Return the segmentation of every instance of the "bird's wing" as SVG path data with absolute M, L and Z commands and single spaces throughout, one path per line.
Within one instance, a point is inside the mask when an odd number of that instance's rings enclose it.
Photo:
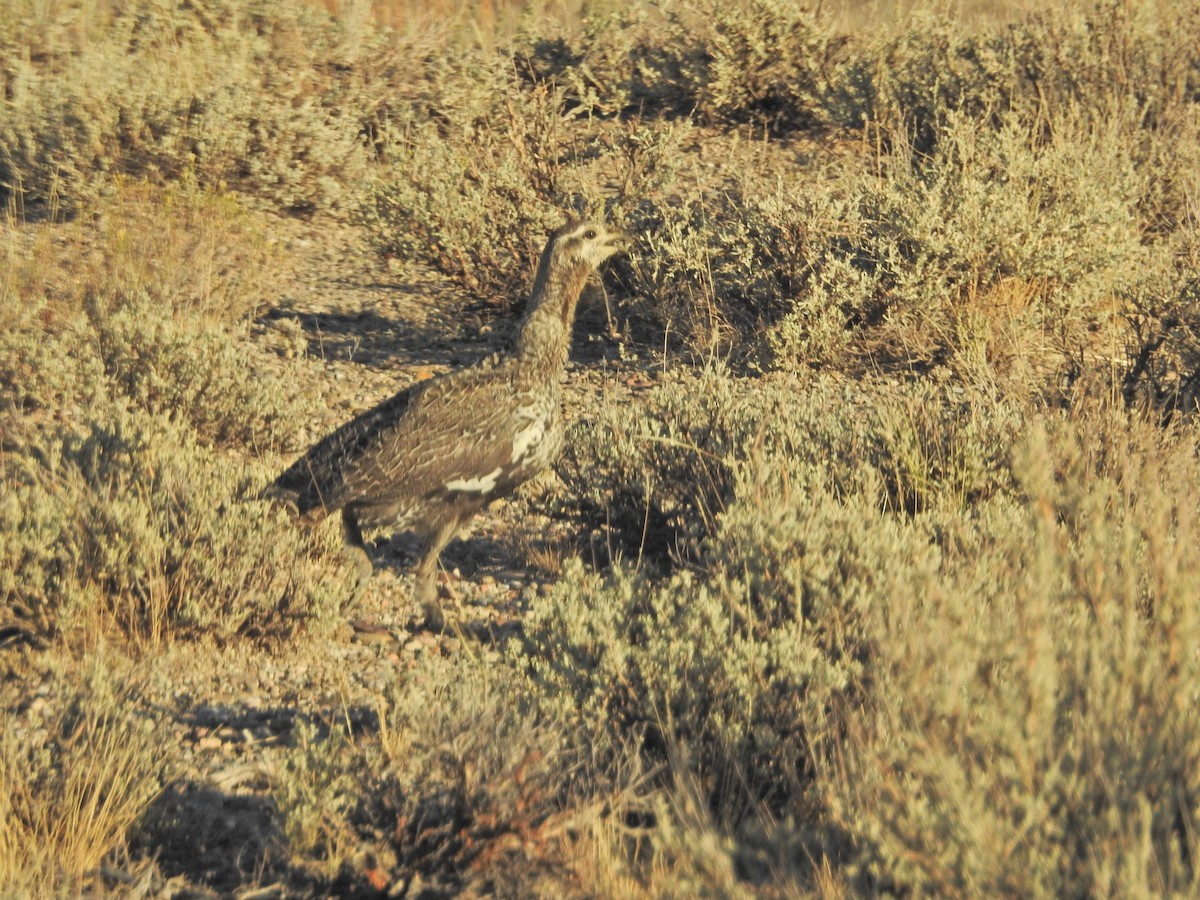
M 369 443 L 359 447 L 345 470 L 342 483 L 346 496 L 338 498 L 339 505 L 355 498 L 381 499 L 391 497 L 425 498 L 458 494 L 487 498 L 510 488 L 513 468 L 512 385 L 500 369 L 469 369 L 417 386 L 401 414 L 390 421 Z
M 381 439 L 390 432 L 389 423 L 403 423 L 409 407 L 423 386 L 419 384 L 402 391 L 340 426 L 308 450 L 277 478 L 269 490 L 270 494 L 293 502 L 301 516 L 342 507 L 348 498 L 348 477 L 352 475 L 360 459 L 377 452 Z

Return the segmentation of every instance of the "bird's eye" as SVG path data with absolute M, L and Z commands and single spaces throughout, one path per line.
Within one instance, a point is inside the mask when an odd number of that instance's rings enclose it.
M 586 240 L 594 240 L 597 236 L 597 232 L 594 228 L 590 228 L 585 232 L 584 236 Z

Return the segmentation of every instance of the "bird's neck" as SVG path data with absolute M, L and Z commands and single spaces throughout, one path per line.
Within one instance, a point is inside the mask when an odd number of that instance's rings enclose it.
M 534 372 L 561 371 L 566 362 L 577 304 L 590 270 L 584 263 L 569 266 L 551 267 L 547 259 L 542 258 L 526 313 L 519 325 L 515 340 L 515 353 L 520 366 Z

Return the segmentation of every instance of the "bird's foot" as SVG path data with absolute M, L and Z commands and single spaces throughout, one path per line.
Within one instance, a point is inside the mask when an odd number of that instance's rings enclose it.
M 441 632 L 446 631 L 446 625 L 452 624 L 446 616 L 443 600 L 456 601 L 457 597 L 449 583 L 438 584 L 438 576 L 434 575 L 426 578 L 418 578 L 415 595 L 425 616 L 420 626 L 428 631 Z
M 433 633 L 440 633 L 445 630 L 446 622 L 444 610 L 439 601 L 434 601 L 433 603 L 423 604 L 423 612 L 424 616 L 421 626 L 423 629 Z
M 441 601 L 442 597 L 437 582 L 436 574 L 417 576 L 414 593 L 416 600 L 423 610 L 423 620 L 420 627 L 430 632 L 441 633 L 446 629 L 447 621 L 444 608 Z M 448 592 L 446 597 L 453 597 Z

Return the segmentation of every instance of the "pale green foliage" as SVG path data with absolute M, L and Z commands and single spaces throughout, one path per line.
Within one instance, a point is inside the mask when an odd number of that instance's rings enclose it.
M 103 661 L 98 658 L 80 680 L 56 676 L 48 686 L 51 702 L 42 701 L 35 709 L 18 713 L 6 708 L 0 714 L 0 891 L 7 896 L 80 896 L 108 855 L 125 844 L 128 832 L 161 790 L 168 758 L 163 728 L 138 712 L 133 690 L 115 687 Z
M 555 34 L 544 34 L 545 22 L 539 19 L 528 24 L 515 50 L 522 68 L 533 80 L 553 83 L 561 93 L 566 104 L 592 114 L 613 115 L 636 110 L 651 111 L 664 106 L 684 113 L 687 100 L 676 87 L 679 77 L 677 60 L 663 47 L 653 47 L 649 36 L 665 26 L 665 18 L 657 8 L 646 4 L 615 4 L 583 0 L 578 28 Z M 673 76 L 664 79 L 662 69 L 665 65 L 674 68 Z
M 153 313 L 154 306 L 141 297 L 125 298 L 129 306 L 106 314 L 93 326 L 102 363 L 114 389 L 139 407 L 189 422 L 203 438 L 213 442 L 268 445 L 282 442 L 274 431 L 282 424 L 295 420 L 300 414 L 299 399 L 275 373 L 247 361 L 244 342 L 224 329 L 196 329 Z
M 331 529 L 303 532 L 257 497 L 269 469 L 245 458 L 291 433 L 298 405 L 288 364 L 267 366 L 245 337 L 251 318 L 278 298 L 279 269 L 261 224 L 218 183 L 284 211 L 360 209 L 379 249 L 435 267 L 481 298 L 512 305 L 524 294 L 545 235 L 569 213 L 603 214 L 635 234 L 637 247 L 607 268 L 611 310 L 653 321 L 665 371 L 656 389 L 604 399 L 573 430 L 558 471 L 567 485 L 557 510 L 599 531 L 610 552 L 568 561 L 552 589 L 527 593 L 528 615 L 484 646 L 466 639 L 448 659 L 423 650 L 363 734 L 305 728 L 272 784 L 290 868 L 330 892 L 379 890 L 553 896 L 1147 896 L 1196 894 L 1200 784 L 1196 431 L 1188 423 L 1149 424 L 1119 404 L 1193 412 L 1200 381 L 1197 199 L 1200 195 L 1200 7 L 1184 0 L 1104 2 L 971 27 L 926 12 L 837 38 L 829 22 L 784 0 L 584 5 L 578 26 L 555 30 L 535 11 L 507 47 L 473 37 L 382 36 L 367 28 L 276 0 L 18 3 L 0 9 L 0 180 L 14 210 L 70 208 L 75 220 L 7 231 L 0 268 L 0 616 L 0 637 L 70 647 L 110 632 L 141 642 L 279 632 L 327 614 L 344 593 Z M 54 730 L 17 732 L 4 722 L 0 780 L 42 791 L 0 790 L 0 864 L 34 840 L 58 861 L 83 857 L 11 824 L 70 820 L 69 763 Z M 121 785 L 145 744 L 118 701 L 99 700 L 89 777 Z M 158 780 L 139 784 L 88 853 L 88 869 L 112 850 Z M 82 888 L 9 867 L 11 892 Z M 121 172 L 180 182 L 163 192 L 121 180 Z M 704 373 L 669 370 L 680 346 Z
M 773 268 L 760 266 L 761 258 L 751 238 L 751 227 L 743 220 L 738 206 L 743 199 L 734 192 L 727 194 L 711 193 L 704 197 L 690 197 L 679 208 L 650 206 L 639 211 L 638 231 L 642 234 L 645 251 L 636 264 L 637 289 L 653 298 L 655 314 L 667 335 L 682 339 L 686 347 L 707 355 L 727 350 L 732 343 L 753 330 L 756 315 L 779 296 Z
M 397 692 L 387 726 L 392 738 L 383 744 L 388 766 L 380 803 L 396 823 L 394 846 L 400 862 L 450 883 L 486 885 L 490 880 L 510 891 L 531 890 L 538 880 L 550 880 L 560 873 L 563 830 L 574 819 L 584 826 L 584 806 L 599 801 L 592 783 L 584 793 L 577 786 L 591 777 L 581 745 L 572 740 L 569 732 L 543 720 L 519 702 L 502 669 L 495 675 L 468 666 L 453 674 L 439 667 L 422 673 L 433 680 L 413 698 L 408 688 Z
M 1093 376 L 1124 378 L 1127 396 L 1190 404 L 1196 355 L 1176 323 L 1190 322 L 1188 263 L 1194 242 L 1199 137 L 1189 101 L 1200 82 L 1194 51 L 1200 24 L 1192 5 L 1167 3 L 1159 16 L 1113 4 L 1035 17 L 1012 27 L 984 26 L 977 35 L 948 20 L 918 17 L 891 35 L 868 35 L 831 52 L 829 35 L 792 8 L 763 3 L 719 11 L 696 9 L 590 16 L 577 50 L 568 36 L 533 55 L 536 75 L 563 83 L 568 97 L 600 112 L 665 106 L 722 121 L 760 118 L 774 108 L 777 122 L 811 122 L 828 114 L 877 138 L 874 166 L 806 166 L 778 177 L 732 171 L 704 189 L 646 198 L 631 220 L 644 240 L 631 287 L 651 300 L 660 326 L 699 355 L 732 348 L 751 367 L 837 364 L 866 355 L 917 365 L 944 361 L 967 376 L 1050 394 L 1061 382 Z M 649 44 L 688 20 L 693 28 L 655 49 Z M 781 85 L 811 98 L 771 99 Z M 813 45 L 802 52 L 777 49 L 792 40 Z M 793 63 L 811 70 L 776 78 Z
M 696 107 L 701 114 L 714 121 L 760 123 L 775 132 L 810 126 L 821 117 L 821 105 L 833 36 L 828 24 L 800 5 L 784 0 L 755 0 L 739 5 L 702 0 L 676 18 L 671 45 L 689 39 L 693 44 Z
M 342 730 L 332 727 L 323 735 L 315 724 L 298 723 L 295 749 L 288 755 L 272 781 L 272 795 L 280 823 L 281 837 L 289 853 L 299 858 L 319 860 L 321 874 L 329 878 L 335 877 L 347 862 L 353 847 L 349 815 L 358 802 L 355 794 L 359 784 L 351 762 L 358 759 L 358 752 Z
M 48 7 L 19 6 L 0 21 L 0 87 L 7 98 L 0 122 L 0 192 L 21 194 L 26 202 L 49 201 L 74 206 L 95 196 L 107 178 L 120 173 L 171 176 L 191 173 L 204 184 L 233 184 L 275 207 L 300 212 L 345 206 L 362 179 L 371 151 L 363 137 L 381 138 L 375 114 L 385 107 L 384 45 L 350 41 L 336 26 L 303 4 L 230 0 L 184 6 L 159 0 L 143 0 L 91 13 L 90 28 L 76 29 L 81 4 Z
M 561 178 L 568 123 L 558 111 L 554 96 L 541 89 L 529 94 L 516 90 L 513 72 L 494 71 L 493 78 L 505 79 L 513 90 L 502 97 L 491 93 L 453 97 L 437 111 L 449 121 L 413 123 L 390 157 L 394 178 L 377 185 L 362 215 L 379 248 L 423 261 L 460 280 L 470 290 L 503 307 L 527 290 L 546 234 L 563 223 Z
M 717 371 L 697 377 L 677 377 L 646 396 L 644 407 L 605 406 L 591 419 L 574 426 L 558 470 L 585 513 L 617 537 L 616 548 L 626 554 L 687 558 L 718 529 L 718 518 L 738 492 L 752 487 L 742 481 L 769 457 L 776 472 L 795 491 L 830 490 L 837 497 L 860 495 L 878 508 L 910 513 L 941 505 L 964 508 L 1011 485 L 1006 451 L 1022 423 L 1016 410 L 978 396 L 958 396 L 945 389 L 915 385 L 899 389 L 822 380 L 803 382 L 794 379 L 740 380 Z M 848 410 L 844 418 L 829 413 L 836 409 Z
M 841 420 L 828 414 L 853 396 L 835 385 L 743 384 L 712 374 L 685 389 L 665 385 L 645 410 L 615 412 L 577 430 L 566 472 L 587 503 L 604 504 L 603 519 L 621 535 L 687 554 L 692 566 L 665 580 L 616 570 L 607 578 L 571 567 L 549 603 L 536 610 L 524 653 L 548 701 L 630 727 L 650 726 L 690 749 L 697 764 L 745 776 L 774 766 L 805 765 L 810 737 L 794 724 L 818 720 L 834 694 L 855 691 L 871 644 L 860 620 L 890 594 L 894 577 L 930 578 L 928 539 L 884 510 L 925 508 L 962 510 L 970 500 L 998 491 L 1007 482 L 996 440 L 1013 426 L 996 411 L 949 418 L 934 392 L 880 394 L 875 410 Z M 594 497 L 584 486 L 599 483 L 618 486 Z
M 117 631 L 148 645 L 185 635 L 286 632 L 300 623 L 330 612 L 344 584 L 325 562 L 337 535 L 296 531 L 283 512 L 256 498 L 264 473 L 201 448 L 187 429 L 144 413 L 125 413 L 102 425 L 93 424 L 83 438 L 48 436 L 4 453 L 0 475 L 4 488 L 0 509 L 0 590 L 6 623 L 36 634 L 81 638 L 98 631 Z
M 877 687 L 842 746 L 845 772 L 828 771 L 834 817 L 854 834 L 863 859 L 862 876 L 882 885 L 906 885 L 925 894 L 1060 896 L 1191 894 L 1195 889 L 1195 822 L 1200 803 L 1196 702 L 1200 673 L 1195 647 L 1197 571 L 1193 552 L 1196 523 L 1190 500 L 1200 475 L 1187 442 L 1162 449 L 1146 426 L 1102 415 L 1099 423 L 1036 424 L 1018 455 L 1014 470 L 1023 483 L 1022 497 L 982 506 L 975 521 L 955 524 L 936 585 L 899 585 L 878 633 Z
M 66 243 L 9 231 L 10 270 L 0 289 L 0 411 L 12 414 L 72 408 L 95 415 L 130 404 L 189 423 L 208 442 L 268 446 L 286 443 L 300 412 L 300 400 L 286 385 L 289 363 L 266 364 L 249 351 L 246 317 L 260 308 L 280 267 L 262 235 L 261 226 L 228 195 L 200 190 L 191 185 L 159 192 L 142 184 L 120 182 L 95 222 L 60 227 L 89 248 L 86 254 L 71 253 Z
M 525 62 L 535 77 L 561 83 L 570 101 L 591 112 L 696 115 L 709 124 L 750 122 L 778 133 L 809 126 L 821 120 L 834 39 L 832 29 L 821 17 L 785 0 L 758 0 L 734 5 L 706 0 L 678 4 L 656 2 L 613 8 L 593 3 L 585 4 L 580 29 L 552 40 L 531 34 Z
M 881 230 L 872 235 L 879 243 L 865 254 L 880 266 L 895 318 L 923 315 L 938 298 L 929 289 L 930 283 L 942 286 L 942 308 L 969 287 L 992 284 L 1003 278 L 1020 278 L 1044 284 L 1038 307 L 1055 339 L 1077 349 L 1083 327 L 1105 324 L 1104 317 L 1112 313 L 1112 292 L 1131 280 L 1147 261 L 1135 212 L 1139 177 L 1121 150 L 1077 134 L 1064 134 L 1039 147 L 1031 147 L 1031 136 L 1019 125 L 979 131 L 966 120 L 952 120 L 935 161 L 912 174 L 898 159 L 885 188 L 867 200 Z M 888 253 L 894 247 L 906 249 L 903 257 Z
M 554 593 L 536 609 L 515 663 L 527 667 L 535 695 L 562 713 L 608 722 L 615 733 L 650 734 L 647 751 L 666 760 L 676 779 L 701 772 L 719 832 L 732 836 L 734 857 L 752 859 L 767 846 L 807 879 L 814 852 L 842 860 L 861 890 L 912 890 L 933 895 L 1146 895 L 1194 890 L 1194 829 L 1200 786 L 1192 775 L 1200 749 L 1193 706 L 1200 684 L 1196 639 L 1193 495 L 1200 472 L 1193 457 L 1194 433 L 1165 438 L 1149 425 L 1097 407 L 1075 421 L 985 407 L 957 421 L 939 396 L 918 393 L 878 398 L 877 435 L 847 426 L 831 457 L 803 437 L 810 412 L 773 406 L 743 454 L 732 453 L 726 502 L 688 567 L 664 580 L 619 569 L 604 577 L 570 563 Z M 829 394 L 810 387 L 797 407 L 824 406 L 826 420 L 838 416 Z M 713 468 L 692 463 L 694 485 Z M 799 833 L 778 824 L 790 818 L 807 824 Z M 897 468 L 909 456 L 917 470 Z
M 1002 365 L 1001 333 L 972 334 L 976 304 L 1001 285 L 1028 285 L 1028 294 L 1005 322 L 985 323 L 990 330 L 1014 324 L 1042 363 L 1057 369 L 1085 354 L 1120 351 L 1121 297 L 1137 295 L 1148 278 L 1160 277 L 1164 266 L 1177 283 L 1170 261 L 1146 243 L 1138 206 L 1147 184 L 1121 146 L 1069 131 L 1037 146 L 1021 125 L 985 129 L 969 119 L 950 116 L 938 152 L 914 169 L 906 146 L 879 160 L 880 172 L 831 173 L 827 184 L 805 176 L 766 182 L 743 177 L 731 192 L 692 199 L 681 210 L 660 209 L 649 219 L 639 287 L 654 297 L 665 326 L 697 348 L 738 344 L 777 367 L 829 364 L 855 351 L 879 351 L 919 364 L 946 357 L 965 369 L 975 361 L 973 341 L 984 340 L 990 363 Z
M 870 419 L 871 443 L 878 449 L 869 459 L 884 487 L 886 508 L 911 513 L 942 506 L 965 510 L 1012 485 L 1012 477 L 1008 470 L 1008 451 L 1025 422 L 1018 410 L 1005 404 L 992 402 L 979 395 L 957 396 L 945 390 L 917 384 L 877 405 Z
M 885 560 L 909 563 L 909 555 L 923 553 L 919 543 L 906 553 L 897 549 L 895 528 L 863 528 L 873 517 L 856 506 L 826 505 L 814 511 L 778 506 L 769 512 L 736 504 L 727 512 L 717 533 L 702 549 L 703 577 L 684 570 L 662 583 L 617 573 L 606 579 L 569 565 L 562 584 L 530 620 L 523 653 L 537 691 L 564 714 L 576 710 L 582 721 L 606 721 L 617 731 L 646 732 L 651 748 L 678 743 L 690 750 L 691 762 L 715 781 L 713 802 L 725 812 L 800 790 L 813 736 L 799 723 L 816 722 L 833 697 L 854 688 L 864 660 L 860 607 L 888 588 Z
M 434 120 L 411 125 L 390 157 L 391 177 L 375 186 L 361 216 L 380 249 L 424 262 L 455 278 L 477 296 L 500 307 L 516 307 L 528 291 L 545 238 L 569 216 L 608 216 L 618 225 L 637 221 L 641 196 L 663 190 L 675 177 L 672 156 L 686 136 L 686 128 L 650 128 L 636 124 L 614 135 L 601 133 L 593 124 L 562 108 L 563 96 L 542 84 L 523 90 L 511 66 L 482 56 L 478 50 L 457 65 L 491 66 L 490 75 L 506 84 L 505 92 L 452 91 L 435 78 L 429 88 L 439 100 Z M 598 181 L 614 186 L 604 195 L 597 188 Z
M 1200 85 L 1200 70 L 1193 51 L 1200 15 L 1193 4 L 1182 2 L 1128 4 L 1107 1 L 1083 3 L 1030 17 L 1011 26 L 970 31 L 945 18 L 920 9 L 897 35 L 865 47 L 865 55 L 874 55 L 869 87 L 862 98 L 873 119 L 893 136 L 911 135 L 919 152 L 928 152 L 938 143 L 948 115 L 966 115 L 982 122 L 1000 123 L 1011 114 L 1027 127 L 1055 127 L 1082 114 L 1095 128 L 1156 129 L 1159 117 L 1169 114 Z

